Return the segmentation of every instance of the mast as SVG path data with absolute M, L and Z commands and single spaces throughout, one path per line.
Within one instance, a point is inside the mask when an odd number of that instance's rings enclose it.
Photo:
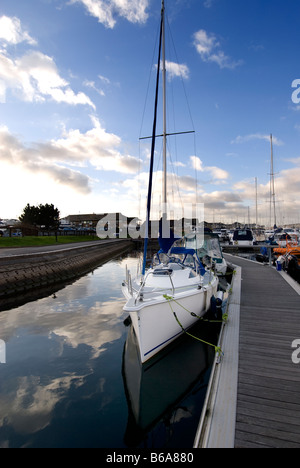
M 143 267 L 142 272 L 142 277 L 145 277 L 146 263 L 147 249 L 149 238 L 150 217 L 152 188 L 153 180 L 153 169 L 154 163 L 155 143 L 157 137 L 163 137 L 163 178 L 162 219 L 166 221 L 167 215 L 167 136 L 172 135 L 195 133 L 194 131 L 175 133 L 167 133 L 166 101 L 166 55 L 165 32 L 165 1 L 162 0 L 161 17 L 160 34 L 158 60 L 157 70 L 156 87 L 154 113 L 154 117 L 152 135 L 151 137 L 144 137 L 140 139 L 146 139 L 151 138 L 152 140 L 149 178 L 147 204 L 146 227 L 145 235 Z M 163 135 L 157 135 L 156 132 L 158 101 L 159 88 L 160 74 L 162 68 L 163 90 Z
M 163 3 L 162 18 L 161 22 L 160 33 L 160 38 L 158 58 L 155 99 L 154 112 L 153 126 L 152 135 L 151 155 L 150 162 L 149 181 L 148 188 L 147 205 L 146 226 L 143 262 L 142 275 L 144 278 L 145 274 L 146 266 L 147 250 L 149 238 L 150 217 L 151 207 L 151 200 L 152 192 L 153 176 L 154 158 L 156 138 L 157 114 L 158 103 L 159 85 L 160 68 L 161 56 L 162 38 L 163 32 L 163 23 L 164 1 Z
M 165 31 L 165 9 L 164 0 L 162 0 L 162 13 L 161 11 L 162 19 L 162 67 L 163 89 L 163 204 L 164 208 L 163 214 L 166 214 L 167 210 L 167 133 L 166 110 L 166 54 Z

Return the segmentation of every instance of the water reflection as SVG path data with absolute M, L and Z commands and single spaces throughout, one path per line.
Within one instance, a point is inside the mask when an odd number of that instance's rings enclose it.
M 137 341 L 133 327 L 131 327 L 125 345 L 123 359 L 123 375 L 125 389 L 128 401 L 129 415 L 125 437 L 126 445 L 135 447 L 140 446 L 143 442 L 143 446 L 152 447 L 152 441 L 149 443 L 149 434 L 154 435 L 157 431 L 152 431 L 158 421 L 160 421 L 159 428 L 160 432 L 161 446 L 167 445 L 171 434 L 178 430 L 176 426 L 184 420 L 200 419 L 201 404 L 195 409 L 195 401 L 205 398 L 207 384 L 215 353 L 213 348 L 187 336 L 183 336 L 143 366 L 141 364 Z M 192 328 L 192 333 L 200 338 L 208 339 L 208 327 L 202 324 Z M 210 340 L 216 343 L 218 327 L 209 327 Z M 179 430 L 180 444 L 184 448 L 184 439 L 190 441 L 185 430 L 184 437 Z M 195 432 L 190 434 L 191 439 Z M 193 432 L 195 426 L 191 425 Z
M 159 418 L 164 417 L 162 408 L 151 416 L 154 420 L 142 428 L 132 424 L 130 405 L 128 409 L 122 374 L 123 349 L 130 329 L 124 326 L 123 299 L 120 286 L 125 274 L 126 263 L 133 272 L 136 267 L 136 255 L 132 254 L 116 261 L 110 262 L 49 297 L 0 313 L 0 339 L 6 343 L 6 364 L 0 364 L 0 448 L 9 447 L 95 447 L 120 448 L 144 442 L 146 432 L 160 430 L 153 428 Z M 178 398 L 171 394 L 165 401 L 168 412 L 173 401 L 177 406 L 185 391 L 179 384 Z M 199 366 L 196 372 L 191 374 L 191 382 L 195 385 L 204 365 L 200 353 L 197 359 Z M 198 414 L 194 411 L 197 400 L 194 395 L 188 394 L 188 413 Z M 175 419 L 183 421 L 188 417 L 181 404 L 177 407 Z M 153 374 L 153 370 L 146 376 L 155 375 L 150 381 L 149 391 L 157 381 L 159 366 Z M 165 437 L 159 437 L 155 434 L 157 447 L 165 443 Z M 181 363 L 179 355 L 175 353 L 176 361 Z
M 84 444 L 86 425 L 82 425 L 81 430 L 71 442 L 66 435 L 59 441 L 53 432 L 53 425 L 56 421 L 65 419 L 67 415 L 75 417 L 77 411 L 68 413 L 73 405 L 83 406 L 97 398 L 98 412 L 107 406 L 112 397 L 106 390 L 106 381 L 119 360 L 116 375 L 120 375 L 121 346 L 115 346 L 123 338 L 123 344 L 126 332 L 123 323 L 123 298 L 118 287 L 124 276 L 123 270 L 126 266 L 121 261 L 109 263 L 52 296 L 0 314 L 0 338 L 6 342 L 7 363 L 0 366 L 0 446 L 39 446 L 43 439 L 42 445 L 50 446 L 74 445 L 76 438 L 80 446 L 81 435 Z M 100 359 L 110 349 L 110 361 L 109 366 Z M 95 445 L 101 444 L 101 437 L 97 441 L 93 438 Z M 72 433 L 73 429 L 68 427 L 68 433 Z M 48 435 L 44 440 L 43 433 Z

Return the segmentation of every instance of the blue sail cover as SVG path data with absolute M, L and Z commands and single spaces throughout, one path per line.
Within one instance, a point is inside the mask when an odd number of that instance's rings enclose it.
M 197 260 L 200 273 L 202 276 L 205 275 L 206 271 L 205 268 L 202 263 L 197 254 L 195 250 L 193 249 L 182 247 L 173 247 L 171 250 L 171 254 L 178 254 L 178 255 L 182 254 L 186 256 L 189 255 L 193 256 L 196 255 Z
M 160 219 L 159 224 L 159 237 L 158 239 L 160 247 L 161 248 L 160 253 L 164 253 L 167 254 L 170 250 L 176 240 L 180 239 L 180 237 L 175 236 L 172 228 L 168 222 L 165 215 Z
M 171 251 L 171 254 L 176 254 L 180 255 L 181 254 L 186 255 L 190 255 L 192 256 L 196 253 L 194 249 L 188 249 L 184 247 L 173 247 Z
M 168 253 L 177 238 L 174 235 L 174 233 L 170 233 L 170 237 L 168 238 L 164 238 L 160 236 L 159 237 L 159 241 L 160 249 L 161 247 L 160 253 Z
M 167 239 L 166 239 L 159 237 L 159 242 L 160 248 L 161 248 L 159 253 L 165 253 L 167 254 L 172 246 L 175 240 L 174 237 L 172 240 L 171 238 Z

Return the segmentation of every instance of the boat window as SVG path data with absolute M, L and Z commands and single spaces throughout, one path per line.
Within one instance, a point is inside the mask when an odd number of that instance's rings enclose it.
M 194 257 L 192 255 L 188 254 L 185 259 L 184 261 L 184 265 L 194 267 Z
M 171 255 L 170 260 L 172 263 L 183 264 L 185 257 L 185 255 L 173 254 L 172 252 Z
M 168 265 L 166 264 L 168 264 L 170 259 L 168 255 L 164 253 L 158 253 L 157 256 L 158 254 L 159 262 L 162 264 Z
M 253 240 L 253 235 L 251 231 L 249 230 L 237 230 L 234 232 L 233 239 L 234 240 Z
M 173 270 L 171 269 L 156 269 L 153 271 L 153 275 L 156 276 L 170 276 L 173 272 Z
M 195 270 L 191 269 L 190 271 L 189 278 L 193 278 L 197 276 L 197 272 Z
M 206 256 L 208 256 L 214 259 L 214 260 L 219 259 L 223 260 L 222 259 L 223 257 L 219 241 L 219 238 L 216 236 L 211 236 L 205 235 L 205 236 L 201 244 L 199 243 L 198 242 L 197 251 L 196 249 L 199 259 L 201 259 Z
M 214 258 L 222 258 L 222 254 L 219 242 L 220 241 L 216 238 L 212 238 L 207 240 L 207 251 L 208 255 Z
M 204 235 L 201 233 L 196 233 L 185 237 L 185 247 L 188 249 L 192 249 L 196 251 L 203 246 L 204 242 Z
M 290 235 L 286 234 L 281 235 L 279 236 L 279 240 L 284 240 L 282 241 L 287 240 L 291 240 L 291 239 Z
M 219 237 L 214 234 L 208 234 L 194 233 L 175 242 L 171 251 L 171 255 L 177 257 L 177 255 L 173 255 L 179 253 L 181 249 L 183 252 L 188 253 L 185 259 L 185 254 L 184 256 L 178 255 L 178 257 L 181 257 L 181 261 L 186 265 L 194 265 L 194 255 L 190 255 L 193 250 L 197 255 L 200 260 L 207 256 L 211 258 L 215 261 L 222 261 L 223 257 L 219 241 Z

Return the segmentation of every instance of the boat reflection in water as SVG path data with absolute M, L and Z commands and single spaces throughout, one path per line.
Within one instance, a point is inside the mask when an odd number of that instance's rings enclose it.
M 132 324 L 124 347 L 123 360 L 123 378 L 129 413 L 127 427 L 124 439 L 125 444 L 129 447 L 175 447 L 191 447 L 200 417 L 211 369 L 215 354 L 215 348 L 186 335 L 170 345 L 145 364 L 141 364 L 138 342 Z M 217 344 L 220 325 L 201 322 L 192 328 L 189 332 L 199 338 Z M 182 428 L 183 419 L 186 419 L 186 428 L 175 435 L 176 429 L 176 424 L 179 420 Z

